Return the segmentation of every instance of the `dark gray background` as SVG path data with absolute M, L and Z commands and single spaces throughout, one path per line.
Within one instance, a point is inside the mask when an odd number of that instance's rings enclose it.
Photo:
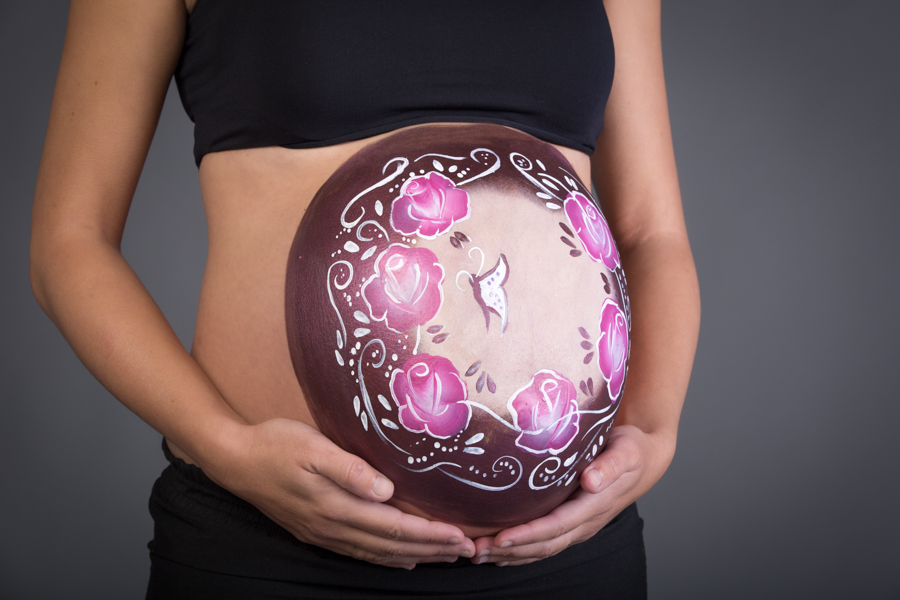
M 699 348 L 673 467 L 643 501 L 652 598 L 900 598 L 900 531 L 896 429 L 898 423 L 900 252 L 899 164 L 900 2 L 880 1 L 771 0 L 750 2 L 684 0 L 664 6 L 664 44 L 673 128 L 687 218 L 703 293 L 703 321 Z M 164 464 L 157 434 L 116 402 L 85 370 L 30 295 L 27 273 L 29 211 L 66 19 L 65 2 L 0 2 L 0 396 L 0 598 L 142 598 L 149 564 L 145 545 L 152 533 L 146 505 L 150 487 Z M 124 251 L 183 340 L 189 345 L 205 256 L 205 224 L 191 152 L 192 128 L 171 89 L 126 229 Z

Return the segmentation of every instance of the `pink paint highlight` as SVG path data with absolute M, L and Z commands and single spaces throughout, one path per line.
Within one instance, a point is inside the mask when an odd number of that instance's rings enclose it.
M 467 388 L 453 364 L 446 358 L 422 353 L 406 361 L 402 367 L 393 372 L 390 385 L 392 397 L 399 408 L 399 420 L 407 430 L 417 433 L 426 432 L 430 435 L 439 438 L 448 438 L 464 431 L 468 424 L 471 414 L 471 408 L 467 403 Z
M 441 284 L 444 278 L 444 271 L 435 254 L 426 248 L 411 248 L 401 244 L 392 244 L 375 259 L 375 274 L 363 284 L 361 294 L 368 307 L 371 318 L 376 321 L 384 321 L 390 330 L 401 333 L 425 323 L 436 316 L 440 309 L 443 298 Z
M 611 401 L 615 403 L 621 393 L 624 384 L 626 372 L 626 363 L 628 355 L 628 335 L 626 317 L 615 301 L 608 298 L 604 302 L 601 310 L 600 327 L 601 332 L 597 344 L 598 362 L 602 375 L 608 384 L 608 389 Z
M 579 417 L 575 386 L 568 378 L 552 370 L 541 370 L 533 376 L 529 384 L 515 393 L 508 403 L 508 408 L 513 418 L 514 425 L 522 432 L 516 440 L 516 445 L 525 451 L 535 454 L 549 453 L 555 455 L 560 453 L 572 442 L 578 431 Z
M 605 219 L 593 202 L 583 194 L 576 192 L 570 192 L 564 203 L 564 209 L 567 217 L 588 255 L 596 262 L 602 262 L 608 269 L 613 270 L 620 265 L 620 258 L 607 223 Z
M 425 175 L 408 179 L 401 188 L 400 194 L 393 202 L 391 208 L 390 223 L 393 229 L 405 235 L 417 235 L 429 240 L 448 232 L 453 225 L 469 217 L 471 212 L 469 197 L 465 190 L 457 189 L 453 181 L 440 173 L 432 172 Z

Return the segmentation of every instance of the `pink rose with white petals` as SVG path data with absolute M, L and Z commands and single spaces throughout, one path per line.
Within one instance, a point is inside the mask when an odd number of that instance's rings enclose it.
M 600 322 L 600 336 L 597 343 L 598 362 L 602 375 L 608 384 L 608 389 L 611 401 L 615 403 L 621 392 L 624 384 L 626 372 L 626 363 L 628 355 L 628 335 L 626 317 L 615 301 L 607 297 L 602 306 Z
M 571 192 L 567 195 L 564 205 L 565 212 L 570 223 L 580 239 L 588 255 L 595 261 L 602 261 L 608 269 L 613 270 L 620 264 L 619 255 L 607 223 L 605 219 L 594 203 L 583 194 L 576 192 Z
M 471 408 L 467 403 L 467 388 L 453 364 L 446 358 L 422 353 L 412 357 L 400 369 L 394 370 L 390 384 L 392 396 L 399 409 L 399 420 L 407 430 L 417 433 L 427 432 L 431 436 L 439 438 L 448 438 L 465 430 L 471 415 Z
M 431 239 L 448 232 L 454 223 L 464 220 L 470 216 L 470 205 L 468 193 L 464 190 L 457 189 L 453 181 L 440 173 L 432 172 L 425 175 L 408 179 L 401 188 L 400 195 L 392 202 L 390 220 L 392 228 L 401 233 L 410 236 L 415 234 L 427 239 Z
M 578 431 L 579 417 L 575 386 L 568 378 L 552 370 L 541 370 L 533 376 L 529 384 L 514 394 L 507 404 L 515 425 L 522 432 L 516 440 L 516 445 L 533 454 L 549 453 L 555 455 L 560 453 L 572 442 Z
M 392 244 L 379 255 L 375 263 L 375 274 L 362 285 L 361 294 L 368 307 L 371 318 L 376 321 L 385 321 L 387 327 L 393 331 L 402 333 L 435 317 L 440 309 L 443 298 L 441 284 L 444 278 L 444 270 L 434 253 L 425 248 L 411 248 L 402 244 Z

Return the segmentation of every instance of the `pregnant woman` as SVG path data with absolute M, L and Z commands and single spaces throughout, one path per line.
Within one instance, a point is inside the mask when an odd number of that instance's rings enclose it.
M 123 403 L 164 436 L 163 450 L 171 463 L 154 486 L 150 506 L 155 523 L 149 598 L 205 598 L 542 597 L 567 590 L 575 597 L 644 597 L 646 590 L 641 523 L 633 503 L 660 479 L 672 459 L 700 321 L 698 288 L 681 209 L 663 81 L 658 0 L 547 2 L 411 2 L 181 0 L 73 1 L 33 208 L 32 267 L 34 295 L 92 373 Z M 209 248 L 193 344 L 188 354 L 119 251 L 128 210 L 172 75 L 195 127 L 195 152 L 208 223 Z

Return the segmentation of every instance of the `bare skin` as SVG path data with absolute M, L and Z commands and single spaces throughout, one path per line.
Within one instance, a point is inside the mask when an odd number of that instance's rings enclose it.
M 210 245 L 192 352 L 187 352 L 119 251 L 128 209 L 182 45 L 186 15 L 182 0 L 73 1 L 70 11 L 69 24 L 35 196 L 31 254 L 32 285 L 37 299 L 93 374 L 124 404 L 168 439 L 175 454 L 201 467 L 214 481 L 250 502 L 303 541 L 370 562 L 397 567 L 476 556 L 476 561 L 515 565 L 541 559 L 588 538 L 659 479 L 671 461 L 699 323 L 697 282 L 682 216 L 670 136 L 660 53 L 658 0 L 607 0 L 606 5 L 616 42 L 617 72 L 603 133 L 594 158 L 560 147 L 584 182 L 594 173 L 628 276 L 633 314 L 632 355 L 623 408 L 607 449 L 582 476 L 580 492 L 546 517 L 488 536 L 405 512 L 389 505 L 393 484 L 357 457 L 342 451 L 316 430 L 291 367 L 284 331 L 284 261 L 303 212 L 318 188 L 344 160 L 378 137 L 316 150 L 265 148 L 207 154 L 199 176 L 208 218 Z

